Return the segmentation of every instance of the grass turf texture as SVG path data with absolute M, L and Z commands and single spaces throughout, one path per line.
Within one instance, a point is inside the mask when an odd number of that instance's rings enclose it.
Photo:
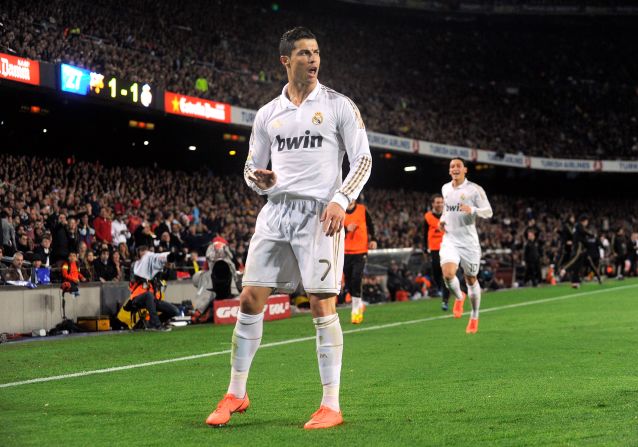
M 321 392 L 313 340 L 264 348 L 257 353 L 248 383 L 251 406 L 246 414 L 233 416 L 227 428 L 208 428 L 203 421 L 226 390 L 229 373 L 229 354 L 55 381 L 0 388 L 0 446 L 196 445 L 470 445 L 474 446 L 571 445 L 638 445 L 638 280 L 621 282 L 609 281 L 602 286 L 587 284 L 577 292 L 564 286 L 548 288 L 524 289 L 484 294 L 479 334 L 465 335 L 468 315 L 459 320 L 445 318 L 346 334 L 341 396 L 345 424 L 338 428 L 308 432 L 301 426 L 319 406 Z M 138 333 L 0 345 L 0 384 L 36 378 L 187 356 L 229 349 L 232 326 L 205 325 L 178 329 L 170 333 Z M 369 307 L 362 327 L 351 326 L 348 309 L 340 310 L 343 330 L 370 329 L 377 325 L 443 316 L 438 299 Z M 263 344 L 315 335 L 309 315 L 265 324 Z M 509 305 L 567 295 L 571 297 L 526 306 L 497 309 Z

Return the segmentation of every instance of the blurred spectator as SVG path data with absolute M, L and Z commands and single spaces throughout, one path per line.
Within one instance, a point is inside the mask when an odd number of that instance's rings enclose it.
M 120 262 L 126 272 L 128 272 L 131 266 L 132 261 L 131 258 L 128 247 L 125 243 L 120 243 L 117 251 L 119 254 Z M 126 276 L 124 280 L 128 279 Z
M 87 212 L 83 212 L 80 216 L 80 223 L 78 229 L 80 237 L 80 241 L 84 242 L 88 249 L 91 249 L 95 240 L 95 230 L 90 226 L 89 221 L 89 215 Z
M 93 251 L 87 251 L 86 256 L 82 259 L 79 260 L 80 272 L 86 279 L 86 280 L 91 282 L 98 281 L 95 271 L 94 264 L 96 260 L 95 255 Z
M 161 232 L 160 240 L 158 248 L 158 252 L 166 252 L 171 251 L 171 238 L 170 234 L 166 231 L 162 233 Z
M 0 284 L 3 283 L 4 279 L 4 275 L 7 268 L 7 267 L 3 261 L 4 254 L 4 250 L 2 246 L 0 244 Z
M 131 236 L 131 234 L 128 230 L 126 223 L 125 225 L 126 217 L 125 215 L 124 217 L 121 211 L 116 213 L 116 218 L 112 222 L 111 228 L 112 234 L 112 243 L 115 248 L 121 243 L 126 243 Z
M 40 246 L 35 248 L 34 253 L 35 256 L 39 256 L 41 260 L 44 267 L 50 268 L 52 263 L 52 259 L 51 240 L 51 236 L 45 235 L 42 239 Z
M 125 269 L 121 261 L 121 257 L 119 251 L 113 251 L 112 256 L 111 263 L 114 269 L 115 274 L 112 281 L 125 281 Z
M 15 252 L 16 242 L 15 233 L 15 229 L 9 216 L 7 212 L 4 210 L 0 212 L 1 223 L 2 237 L 2 243 L 4 250 L 5 254 L 9 256 Z
M 42 258 L 38 255 L 34 255 L 32 266 L 32 274 L 30 279 L 32 283 L 37 285 L 42 284 L 46 285 L 52 283 L 50 278 L 51 272 L 50 268 L 44 267 L 42 264 Z
M 52 234 L 53 238 L 52 245 L 52 254 L 53 262 L 57 263 L 62 262 L 67 259 L 71 250 L 75 250 L 78 248 L 71 245 L 72 241 L 67 226 L 66 214 L 60 213 L 57 217 L 57 222 L 53 228 Z M 50 216 L 55 219 L 55 215 Z
M 101 208 L 99 216 L 95 218 L 93 222 L 93 226 L 95 230 L 95 234 L 97 242 L 102 242 L 106 243 L 110 245 L 112 242 L 112 222 L 110 218 L 110 212 L 108 208 Z
M 13 256 L 12 265 L 5 271 L 4 276 L 5 281 L 28 281 L 30 277 L 29 271 L 23 267 L 24 260 L 24 256 L 22 252 L 16 251 Z
M 136 247 L 143 246 L 151 248 L 151 247 L 155 247 L 155 235 L 151 232 L 150 225 L 145 221 L 138 226 L 133 235 Z
M 117 276 L 117 272 L 115 267 L 110 260 L 110 253 L 108 249 L 101 250 L 99 258 L 93 262 L 95 278 L 101 282 L 106 282 L 114 280 Z
M 23 234 L 20 234 L 17 240 L 16 247 L 17 251 L 19 251 L 25 254 L 31 253 L 33 250 L 33 242 L 29 240 L 29 239 L 26 233 L 21 233 Z

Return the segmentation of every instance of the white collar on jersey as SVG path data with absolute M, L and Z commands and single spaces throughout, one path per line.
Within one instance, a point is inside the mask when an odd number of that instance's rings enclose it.
M 280 96 L 281 106 L 285 108 L 297 108 L 297 106 L 292 103 L 288 98 L 286 94 L 288 85 L 288 82 L 283 88 Z M 313 90 L 308 96 L 304 102 L 307 101 L 315 100 L 321 89 L 322 85 L 317 81 L 317 84 Z
M 468 183 L 468 179 L 466 177 L 463 182 L 459 185 L 455 187 L 453 181 L 450 182 L 451 185 L 453 189 L 457 189 L 462 187 L 466 185 Z

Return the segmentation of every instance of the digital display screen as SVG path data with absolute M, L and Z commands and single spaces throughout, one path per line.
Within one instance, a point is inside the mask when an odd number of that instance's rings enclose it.
M 81 95 L 95 96 L 109 100 L 113 100 L 134 105 L 140 105 L 147 108 L 154 104 L 156 93 L 149 84 L 143 84 L 114 77 L 108 77 L 102 74 L 94 72 L 67 64 L 60 64 L 60 89 L 63 91 Z
M 88 70 L 66 64 L 60 64 L 60 89 L 63 91 L 86 96 L 89 90 L 90 78 L 90 73 Z

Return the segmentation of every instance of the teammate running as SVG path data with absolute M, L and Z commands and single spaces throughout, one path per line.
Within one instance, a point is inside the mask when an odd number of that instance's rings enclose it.
M 459 265 L 463 268 L 464 273 L 472 308 L 469 322 L 466 329 L 466 333 L 476 333 L 478 328 L 481 293 L 480 285 L 477 280 L 481 257 L 481 250 L 475 224 L 476 216 L 483 218 L 489 218 L 493 216 L 492 208 L 482 187 L 466 179 L 467 168 L 463 159 L 454 157 L 450 162 L 449 171 L 452 181 L 444 185 L 442 189 L 445 205 L 439 224 L 441 230 L 445 232 L 440 250 L 440 260 L 445 284 L 455 298 L 453 313 L 455 318 L 462 318 L 465 295 L 461 290 L 459 281 L 456 275 Z

